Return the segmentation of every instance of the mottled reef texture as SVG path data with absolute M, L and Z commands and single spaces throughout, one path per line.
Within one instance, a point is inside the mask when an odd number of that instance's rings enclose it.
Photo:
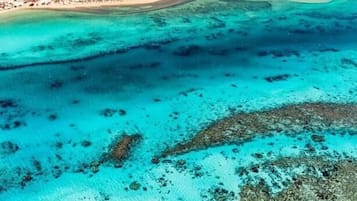
M 140 135 L 131 135 L 133 136 L 128 135 L 124 135 L 119 142 L 116 143 L 111 152 L 111 157 L 115 160 L 124 160 L 128 155 L 129 150 L 130 152 L 130 147 L 142 138 L 141 137 Z
M 131 149 L 134 146 L 141 141 L 142 138 L 140 134 L 127 135 L 125 134 L 119 139 L 114 141 L 114 142 L 110 147 L 108 152 L 102 156 L 102 158 L 98 163 L 98 165 L 107 161 L 109 161 L 113 162 L 116 167 L 120 167 L 122 166 L 124 161 L 129 157 Z
M 357 104 L 314 103 L 303 103 L 290 105 L 265 111 L 261 111 L 246 113 L 239 113 L 215 122 L 210 125 L 188 141 L 180 143 L 175 146 L 164 151 L 161 156 L 174 155 L 229 143 L 242 143 L 255 137 L 276 134 L 293 134 L 300 133 L 304 131 L 310 131 L 308 132 L 319 131 L 328 129 L 347 130 L 353 132 L 357 131 Z
M 355 185 L 357 181 L 357 161 L 350 159 L 336 162 L 326 161 L 318 157 L 314 158 L 285 158 L 264 164 L 264 168 L 275 167 L 282 167 L 286 168 L 300 166 L 302 165 L 314 170 L 313 173 L 306 173 L 302 175 L 294 177 L 289 186 L 282 191 L 274 195 L 270 193 L 269 188 L 263 181 L 256 185 L 250 184 L 246 184 L 241 190 L 240 195 L 241 201 L 291 201 L 295 200 L 304 201 L 353 201 L 357 200 L 357 185 Z

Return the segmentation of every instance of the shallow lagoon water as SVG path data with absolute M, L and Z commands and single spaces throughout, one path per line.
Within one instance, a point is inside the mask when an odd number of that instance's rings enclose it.
M 312 102 L 357 103 L 357 41 L 355 37 L 357 18 L 357 3 L 351 0 L 316 5 L 281 2 L 269 4 L 265 2 L 245 4 L 229 1 L 209 1 L 203 0 L 160 10 L 127 14 L 122 11 L 111 11 L 106 14 L 63 12 L 29 12 L 30 17 L 25 19 L 19 16 L 0 21 L 0 100 L 11 100 L 12 105 L 7 104 L 0 109 L 0 142 L 10 142 L 19 147 L 10 149 L 8 145 L 1 151 L 0 200 L 139 200 L 217 200 L 210 192 L 218 186 L 234 192 L 234 199 L 239 199 L 239 190 L 247 179 L 236 174 L 236 169 L 284 157 L 303 157 L 322 156 L 328 160 L 355 159 L 357 154 L 356 125 L 349 132 L 340 130 L 318 131 L 326 138 L 322 144 L 311 141 L 311 133 L 305 132 L 292 136 L 276 135 L 238 144 L 232 144 L 195 151 L 161 160 L 159 164 L 152 164 L 152 158 L 178 143 L 189 139 L 213 122 L 236 113 L 255 111 L 293 103 Z M 99 172 L 92 171 L 90 163 L 100 160 L 114 142 L 125 134 L 142 134 L 142 140 L 130 150 L 130 155 L 119 169 L 109 162 L 99 165 Z M 273 180 L 281 181 L 303 171 L 297 170 L 283 172 L 276 178 L 263 172 L 252 176 L 251 180 L 262 177 L 269 183 Z M 136 191 L 129 188 L 134 181 L 141 186 Z M 307 151 L 306 144 L 313 144 L 314 152 Z M 111 109 L 124 112 L 105 115 Z M 283 190 L 272 185 L 272 193 Z M 257 153 L 263 153 L 263 158 L 252 157 Z

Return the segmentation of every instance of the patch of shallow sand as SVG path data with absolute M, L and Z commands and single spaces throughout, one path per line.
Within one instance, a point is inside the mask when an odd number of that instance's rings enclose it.
M 331 0 L 289 0 L 289 1 L 301 3 L 327 3 L 333 1 Z

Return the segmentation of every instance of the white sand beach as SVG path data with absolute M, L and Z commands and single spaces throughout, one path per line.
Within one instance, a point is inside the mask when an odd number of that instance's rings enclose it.
M 44 9 L 67 10 L 71 10 L 83 8 L 111 7 L 120 6 L 129 6 L 144 5 L 156 3 L 162 0 L 108 0 L 98 1 L 100 0 L 89 1 L 75 0 L 77 1 L 67 0 L 63 0 L 59 1 L 55 0 L 28 0 L 18 1 L 10 0 L 6 0 L 2 2 L 0 0 L 0 14 L 8 13 L 16 10 L 31 9 Z
M 149 5 L 162 2 L 166 4 L 167 0 L 92 0 L 94 1 L 88 0 L 0 0 L 0 14 L 8 13 L 14 11 L 28 9 L 26 10 L 32 9 L 67 10 L 85 9 L 89 8 L 93 9 L 103 7 L 133 6 Z M 333 0 L 288 0 L 288 1 L 300 3 L 327 3 Z M 174 5 L 178 4 L 182 2 L 182 0 L 171 0 L 170 5 Z

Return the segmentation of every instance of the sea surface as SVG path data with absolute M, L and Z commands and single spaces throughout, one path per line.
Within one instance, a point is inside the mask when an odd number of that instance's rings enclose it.
M 0 17 L 0 201 L 36 201 L 167 200 L 197 201 L 204 200 L 244 200 L 240 193 L 245 185 L 254 185 L 264 180 L 272 196 L 286 189 L 294 176 L 305 174 L 303 167 L 277 168 L 274 174 L 261 168 L 265 162 L 295 158 L 303 161 L 318 157 L 324 160 L 337 162 L 347 160 L 356 165 L 357 151 L 357 114 L 343 121 L 351 122 L 348 129 L 326 125 L 316 130 L 307 129 L 291 134 L 284 128 L 270 134 L 248 140 L 228 141 L 223 137 L 178 154 L 166 155 L 164 151 L 187 141 L 217 122 L 237 114 L 272 110 L 288 105 L 311 103 L 349 105 L 354 112 L 357 102 L 357 0 L 337 0 L 323 4 L 306 4 L 287 1 L 195 0 L 180 5 L 159 9 L 148 7 L 109 8 L 96 10 L 66 11 L 22 11 Z M 119 159 L 111 153 L 120 145 L 125 155 Z M 135 140 L 123 146 L 124 137 Z M 251 173 L 239 174 L 240 169 Z

